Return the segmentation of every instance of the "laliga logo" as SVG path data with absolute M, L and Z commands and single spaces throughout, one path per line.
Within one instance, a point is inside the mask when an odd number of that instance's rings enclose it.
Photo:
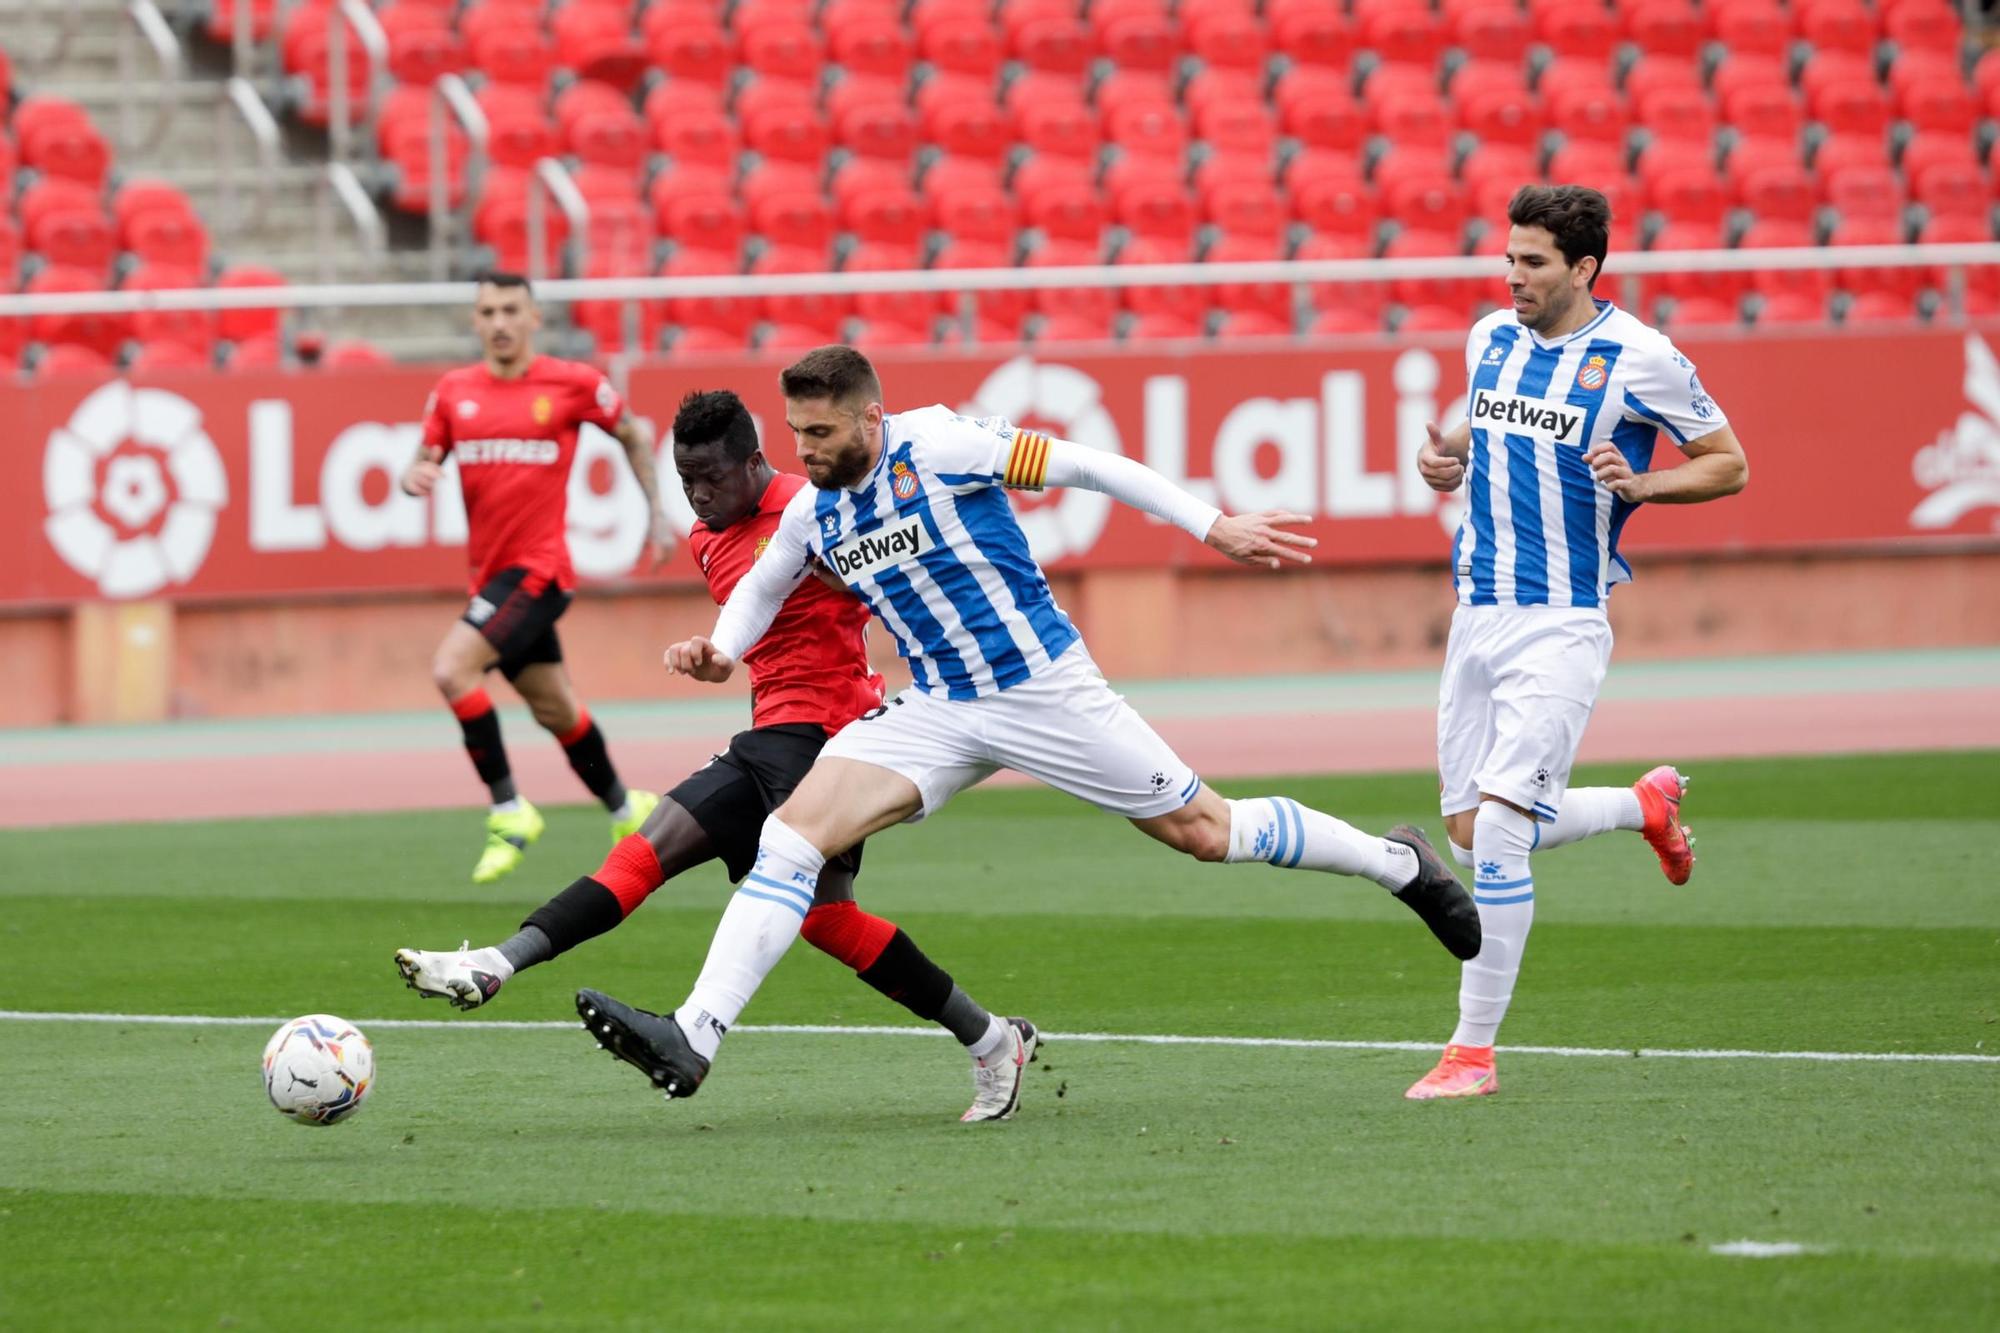
M 115 598 L 143 597 L 171 583 L 185 583 L 198 571 L 210 548 L 218 512 L 228 501 L 228 486 L 220 455 L 202 428 L 201 411 L 179 395 L 112 382 L 90 394 L 48 439 L 43 462 L 47 538 L 67 565 L 96 584 L 103 595 Z
M 1069 366 L 1037 363 L 1024 355 L 997 367 L 974 392 L 971 403 L 960 409 L 965 416 L 997 415 L 1019 424 L 1028 419 L 1050 423 L 1052 435 L 1114 454 L 1124 453 L 1116 423 L 1101 401 L 1101 388 L 1093 376 Z M 1109 496 L 1081 488 L 1064 488 L 1057 499 L 1021 513 L 1020 522 L 1036 561 L 1045 563 L 1090 550 L 1104 530 L 1113 502 Z
M 1956 425 L 1944 431 L 1933 444 L 1919 450 L 1912 461 L 1916 483 L 1931 492 L 1910 515 L 1911 526 L 1920 529 L 1947 529 L 1967 514 L 1980 508 L 2000 506 L 2000 363 L 1980 336 L 1967 334 L 1964 396 L 1981 411 L 1962 413 Z

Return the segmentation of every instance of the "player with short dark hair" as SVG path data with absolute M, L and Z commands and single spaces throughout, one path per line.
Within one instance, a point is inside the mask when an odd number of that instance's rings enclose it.
M 603 734 L 573 689 L 554 625 L 571 602 L 575 581 L 566 535 L 567 487 L 580 429 L 588 423 L 617 437 L 646 498 L 651 520 L 647 564 L 656 566 L 673 548 L 673 535 L 659 506 L 651 427 L 631 413 L 607 378 L 591 366 L 535 354 L 533 339 L 542 319 L 526 278 L 495 271 L 477 282 L 472 324 L 483 349 L 481 362 L 443 375 L 425 408 L 422 446 L 399 482 L 406 493 L 426 497 L 437 484 L 446 455 L 456 455 L 467 520 L 471 602 L 433 654 L 432 677 L 460 724 L 466 749 L 491 798 L 486 843 L 472 876 L 475 883 L 491 883 L 514 870 L 545 828 L 542 814 L 518 792 L 483 675 L 497 668 L 517 689 L 538 723 L 558 739 L 574 772 L 611 814 L 613 842 L 638 829 L 657 798 L 649 792 L 628 792 L 613 766 Z
M 1621 828 L 1643 834 L 1672 884 L 1688 880 L 1695 858 L 1679 812 L 1687 781 L 1675 767 L 1660 764 L 1629 787 L 1569 788 L 1568 777 L 1610 659 L 1613 638 L 1605 610 L 1612 587 L 1632 576 L 1616 545 L 1623 526 L 1641 503 L 1699 503 L 1734 494 L 1748 478 L 1742 446 L 1690 363 L 1664 334 L 1591 294 L 1607 253 L 1610 210 L 1604 195 L 1587 187 L 1529 185 L 1510 200 L 1506 258 L 1511 305 L 1476 322 L 1466 345 L 1468 419 L 1444 433 L 1434 426 L 1417 462 L 1426 483 L 1442 493 L 1465 488 L 1468 501 L 1451 552 L 1458 601 L 1446 650 L 1437 723 L 1441 805 L 1455 859 L 1472 870 L 1484 945 L 1462 968 L 1458 1023 L 1437 1065 L 1405 1093 L 1412 1101 L 1482 1096 L 1498 1091 L 1493 1045 L 1516 983 L 1535 908 L 1530 854 Z M 1647 470 L 1662 431 L 1685 458 L 1672 470 Z
M 757 870 L 729 902 L 689 999 L 670 1015 L 652 1015 L 595 990 L 578 991 L 578 1009 L 590 1030 L 670 1096 L 693 1096 L 736 1018 L 797 934 L 818 877 L 873 831 L 931 815 L 957 793 L 1005 767 L 1125 818 L 1147 836 L 1204 861 L 1249 862 L 1355 876 L 1375 883 L 1411 908 L 1454 957 L 1469 958 L 1479 950 L 1478 918 L 1461 883 L 1413 826 L 1374 836 L 1282 796 L 1228 800 L 1213 791 L 1108 684 L 1053 596 L 1005 492 L 1067 485 L 1099 491 L 1171 523 L 1233 560 L 1268 568 L 1305 559 L 1314 539 L 1285 530 L 1305 519 L 1285 512 L 1225 516 L 1137 461 L 1025 429 L 1001 418 L 970 419 L 941 404 L 888 414 L 874 369 L 859 352 L 840 346 L 815 349 L 782 375 L 787 421 L 811 484 L 787 502 L 766 554 L 730 593 L 711 636 L 695 636 L 667 649 L 668 668 L 718 683 L 756 654 L 796 586 L 823 568 L 841 581 L 894 636 L 912 675 L 912 687 L 841 731 L 762 828 Z
M 639 831 L 618 844 L 595 875 L 579 879 L 530 915 L 517 935 L 491 948 L 453 952 L 397 951 L 396 961 L 410 987 L 468 1009 L 489 1001 L 516 971 L 550 959 L 617 925 L 663 882 L 719 857 L 745 893 L 767 895 L 753 872 L 762 824 L 799 783 L 832 733 L 882 702 L 883 679 L 868 666 L 865 638 L 868 611 L 853 595 L 828 582 L 806 580 L 786 599 L 768 635 L 745 658 L 752 681 L 753 727 L 733 737 L 726 751 L 667 793 Z M 1023 1072 L 1039 1038 L 1032 1023 L 993 1016 L 969 997 L 893 923 L 859 909 L 852 892 L 863 849 L 858 844 L 828 864 L 801 916 L 807 941 L 856 970 L 861 979 L 923 1019 L 940 1023 L 966 1046 L 974 1062 L 975 1101 L 964 1120 L 1006 1119 L 1018 1105 Z M 718 605 L 764 553 L 785 506 L 806 482 L 769 468 L 748 411 L 734 392 L 713 391 L 685 397 L 674 422 L 674 461 L 689 502 L 699 519 L 689 544 Z M 1010 1057 L 1019 1043 L 1027 1057 L 1017 1064 Z

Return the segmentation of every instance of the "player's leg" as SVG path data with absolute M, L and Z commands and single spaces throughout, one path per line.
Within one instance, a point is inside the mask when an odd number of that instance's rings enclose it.
M 533 598 L 522 590 L 523 570 L 508 569 L 495 576 L 472 601 L 463 617 L 449 629 L 433 657 L 432 677 L 460 723 L 464 743 L 478 775 L 488 786 L 491 803 L 487 820 L 487 839 L 472 877 L 476 883 L 492 883 L 518 867 L 527 848 L 540 837 L 544 824 L 538 811 L 518 794 L 502 739 L 500 723 L 483 681 L 485 672 L 508 661 L 508 653 L 521 645 L 524 628 L 532 633 L 530 611 Z
M 1491 683 L 1484 716 L 1490 730 L 1471 780 L 1478 790 L 1478 806 L 1471 812 L 1470 849 L 1483 945 L 1461 968 L 1459 1020 L 1438 1066 L 1405 1094 L 1413 1100 L 1483 1095 L 1498 1091 L 1492 1048 L 1516 987 L 1534 916 L 1534 880 L 1529 858 L 1541 842 L 1542 824 L 1563 803 L 1569 770 L 1591 712 L 1609 652 L 1609 629 L 1600 617 L 1515 611 L 1496 615 L 1474 651 Z M 1458 811 L 1453 843 L 1463 836 L 1464 811 Z M 1447 784 L 1464 782 L 1462 773 L 1452 773 Z
M 595 874 L 578 879 L 529 915 L 515 935 L 488 948 L 438 952 L 398 949 L 395 960 L 407 983 L 424 996 L 443 996 L 465 1010 L 489 1001 L 517 971 L 551 959 L 617 926 L 666 880 L 721 856 L 734 879 L 747 872 L 767 805 L 760 787 L 739 751 L 752 732 L 734 737 L 730 749 L 685 779 L 657 803 L 640 830 L 615 844 Z
M 960 1042 L 971 1058 L 975 1100 L 961 1120 L 978 1121 L 1009 1119 L 1018 1107 L 1025 1068 L 1035 1058 L 1040 1039 L 1038 1029 L 1025 1018 L 995 1016 L 969 995 L 895 923 L 865 911 L 854 901 L 853 882 L 862 844 L 830 860 L 822 870 L 814 903 L 801 929 L 808 943 L 854 969 L 862 981 L 921 1019 L 939 1024 Z
M 537 723 L 558 740 L 574 773 L 610 814 L 613 843 L 638 832 L 657 799 L 650 791 L 628 791 L 613 765 L 604 735 L 578 695 L 562 661 L 560 642 L 552 622 L 522 661 L 509 672 L 509 678 L 528 705 Z
M 1544 823 L 1539 850 L 1547 850 L 1608 832 L 1620 830 L 1639 832 L 1658 857 L 1663 875 L 1676 886 L 1687 883 L 1695 860 L 1691 831 L 1679 822 L 1680 805 L 1689 785 L 1689 778 L 1672 765 L 1658 765 L 1628 787 L 1569 788 L 1555 816 Z
M 1142 832 L 1176 849 L 1205 861 L 1261 861 L 1282 867 L 1324 871 L 1371 879 L 1410 905 L 1455 956 L 1468 956 L 1478 948 L 1475 913 L 1462 887 L 1414 828 L 1399 828 L 1390 839 L 1366 833 L 1332 816 L 1279 796 L 1230 801 L 1210 790 L 1160 736 L 1105 681 L 1092 662 L 1075 648 L 1043 675 L 984 703 L 998 714 L 992 727 L 994 753 L 1005 765 L 1133 822 Z
M 723 1037 L 802 929 L 826 862 L 878 830 L 935 809 L 958 790 L 992 773 L 992 765 L 981 762 L 976 719 L 959 707 L 909 692 L 834 736 L 792 795 L 763 823 L 755 863 L 726 908 L 695 986 L 670 1021 L 653 1020 L 597 991 L 579 992 L 578 1004 L 586 1025 L 628 1062 L 638 1064 L 668 1096 L 692 1096 L 706 1074 Z M 623 1044 L 628 1032 L 636 1034 L 629 1051 Z

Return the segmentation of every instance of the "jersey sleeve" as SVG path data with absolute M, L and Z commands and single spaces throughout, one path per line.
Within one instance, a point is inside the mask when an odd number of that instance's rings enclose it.
M 607 376 L 591 367 L 581 367 L 578 379 L 582 405 L 578 413 L 578 424 L 592 424 L 610 433 L 625 413 L 625 402 Z
M 738 661 L 763 637 L 786 599 L 808 574 L 810 551 L 805 538 L 812 525 L 813 491 L 804 488 L 789 502 L 765 552 L 738 581 L 718 617 L 711 640 L 719 651 Z
M 1649 422 L 1668 434 L 1681 447 L 1728 424 L 1726 418 L 1702 385 L 1694 365 L 1663 336 L 1639 355 L 1625 384 L 1623 414 L 1628 419 Z
M 451 421 L 442 393 L 443 386 L 439 385 L 431 392 L 424 410 L 422 430 L 422 445 L 428 449 L 437 449 L 448 453 L 452 449 Z
M 1199 540 L 1205 540 L 1221 510 L 1199 500 L 1139 461 L 1069 441 L 1039 437 L 1036 466 L 1043 484 L 1095 490 L 1177 526 Z

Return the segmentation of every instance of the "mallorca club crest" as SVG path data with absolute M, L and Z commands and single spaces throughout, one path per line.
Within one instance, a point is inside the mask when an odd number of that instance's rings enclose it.
M 905 462 L 899 461 L 894 464 L 891 473 L 891 491 L 898 502 L 906 502 L 915 498 L 919 490 L 919 481 L 915 472 Z
M 1606 358 L 1601 355 L 1594 355 L 1589 357 L 1579 369 L 1576 376 L 1576 383 L 1579 388 L 1593 392 L 1602 391 L 1608 380 L 1608 367 Z
M 752 562 L 761 559 L 771 542 L 771 537 L 767 535 L 755 541 L 753 549 Z
M 1914 481 L 1928 493 L 1909 516 L 1914 529 L 1932 531 L 1951 528 L 1979 509 L 2000 507 L 2000 362 L 1979 334 L 1966 334 L 1963 393 L 1972 410 L 1963 411 L 1954 425 L 1944 430 L 1933 443 L 1916 451 L 1913 461 Z
M 538 395 L 533 401 L 531 408 L 531 415 L 537 425 L 546 425 L 552 417 L 552 402 L 547 396 Z

